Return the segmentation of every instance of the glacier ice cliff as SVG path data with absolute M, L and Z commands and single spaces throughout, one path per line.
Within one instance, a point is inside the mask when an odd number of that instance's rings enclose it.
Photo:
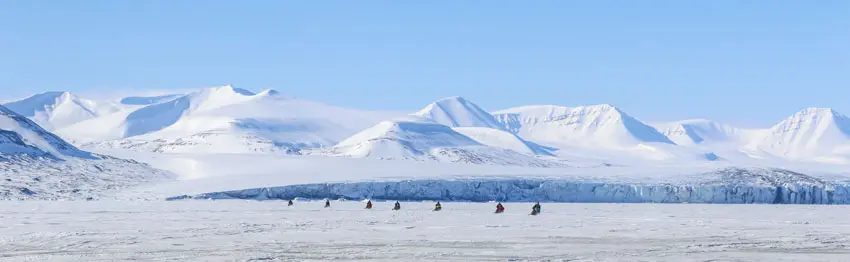
M 584 180 L 526 178 L 436 179 L 306 184 L 205 193 L 193 196 L 176 196 L 167 200 L 188 199 L 250 199 L 261 200 L 302 198 L 313 199 L 371 199 L 419 201 L 428 200 L 485 202 L 490 201 L 522 202 L 527 201 L 556 202 L 623 203 L 722 203 L 807 204 L 850 204 L 850 185 L 845 181 L 826 181 L 807 175 L 781 169 L 741 168 L 728 168 L 692 176 L 684 182 L 668 183 L 632 183 Z

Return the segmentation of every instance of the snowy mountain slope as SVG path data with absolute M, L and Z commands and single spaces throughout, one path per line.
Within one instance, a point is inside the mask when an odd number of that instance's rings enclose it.
M 323 153 L 329 155 L 359 158 L 398 159 L 425 161 L 452 162 L 486 164 L 532 166 L 561 166 L 558 162 L 540 159 L 531 155 L 527 155 L 508 149 L 484 145 L 458 132 L 447 126 L 435 123 L 429 120 L 414 117 L 382 122 L 372 127 L 362 131 L 346 139 Z M 465 130 L 471 133 L 481 133 L 480 130 Z M 494 137 L 485 133 L 483 137 Z M 532 151 L 527 146 L 525 150 Z
M 97 102 L 90 100 L 83 99 L 75 95 L 68 92 L 48 92 L 37 94 L 27 98 L 5 104 L 4 106 L 13 111 L 19 114 L 29 118 L 47 130 L 54 130 L 82 121 L 113 113 L 121 110 L 121 106 L 110 102 Z
M 497 120 L 507 129 L 525 139 L 540 144 L 553 147 L 574 146 L 618 148 L 630 147 L 642 143 L 661 143 L 674 144 L 673 142 L 653 128 L 628 115 L 616 107 L 609 105 L 597 105 L 572 108 L 556 106 L 529 106 L 519 107 L 498 111 L 493 113 Z
M 187 137 L 173 138 L 165 138 L 150 140 L 132 139 L 134 138 L 106 141 L 86 144 L 85 147 L 95 147 L 101 149 L 125 149 L 138 151 L 162 153 L 190 153 L 197 152 L 237 154 L 274 153 L 296 154 L 299 153 L 299 148 L 305 148 L 317 145 L 309 144 L 283 144 L 265 137 L 247 133 L 240 133 L 211 131 L 193 134 Z
M 5 155 L 27 155 L 37 157 L 47 157 L 59 159 L 66 157 L 70 157 L 85 158 L 90 159 L 95 157 L 92 154 L 78 149 L 74 146 L 66 142 L 57 136 L 45 130 L 29 119 L 14 112 L 4 106 L 0 106 L 0 154 Z
M 503 129 L 503 127 L 492 115 L 475 104 L 461 97 L 457 96 L 440 99 L 430 104 L 412 115 L 432 120 L 437 123 L 451 127 L 484 127 L 498 129 Z
M 214 153 L 271 152 L 293 152 L 303 148 L 328 147 L 347 137 L 396 113 L 366 111 L 343 108 L 284 96 L 273 90 L 267 90 L 256 94 L 246 90 L 225 86 L 205 89 L 169 101 L 146 106 L 130 112 L 122 112 L 85 122 L 57 131 L 62 135 L 95 147 L 100 146 L 111 148 L 124 146 L 139 150 L 152 150 L 158 152 L 189 152 L 193 151 Z M 92 126 L 99 127 L 93 132 Z
M 453 130 L 476 141 L 478 143 L 492 147 L 506 149 L 529 155 L 542 155 L 553 156 L 547 149 L 535 144 L 524 140 L 516 135 L 502 130 L 482 127 L 454 127 Z
M 846 162 L 850 147 L 850 118 L 829 108 L 807 108 L 796 113 L 790 117 L 774 126 L 759 140 L 754 143 L 756 148 L 774 155 L 791 159 L 804 159 L 820 161 L 837 161 Z
M 672 141 L 679 145 L 690 145 L 706 143 L 713 143 L 734 142 L 742 139 L 742 135 L 740 130 L 736 128 L 704 119 L 691 119 L 693 120 L 675 121 L 677 122 L 653 124 L 653 126 Z
M 101 193 L 123 187 L 165 178 L 169 176 L 166 172 L 156 170 L 138 162 L 93 154 L 79 149 L 40 127 L 32 121 L 0 105 L 0 175 L 4 178 L 0 183 L 0 199 L 69 199 L 95 197 Z
M 150 96 L 132 96 L 121 98 L 118 102 L 124 105 L 135 105 L 139 106 L 150 105 L 170 101 L 178 98 L 184 95 L 180 94 L 166 94 L 168 95 Z

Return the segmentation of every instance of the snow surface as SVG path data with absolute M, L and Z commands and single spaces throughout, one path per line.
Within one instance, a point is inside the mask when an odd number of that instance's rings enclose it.
M 322 208 L 323 202 L 296 201 L 294 206 L 288 208 L 285 201 L 182 201 L 170 202 L 136 201 L 0 202 L 0 244 L 4 261 L 250 261 L 357 260 L 400 261 L 414 259 L 426 261 L 820 261 L 843 261 L 850 255 L 846 245 L 850 238 L 850 223 L 846 218 L 849 206 L 622 204 L 562 204 L 542 203 L 542 215 L 528 216 L 531 203 L 505 203 L 505 214 L 493 214 L 495 203 L 442 203 L 443 211 L 432 213 L 433 202 L 403 202 L 401 211 L 390 211 L 393 202 L 374 201 L 373 210 L 365 210 L 361 202 L 331 201 L 331 209 Z

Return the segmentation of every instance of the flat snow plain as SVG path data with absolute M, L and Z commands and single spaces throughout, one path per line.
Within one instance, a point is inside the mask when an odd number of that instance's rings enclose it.
M 443 212 L 432 212 L 433 202 L 405 202 L 401 211 L 391 211 L 392 202 L 376 202 L 373 210 L 364 210 L 362 202 L 332 201 L 332 207 L 326 210 L 319 201 L 297 201 L 293 207 L 287 207 L 284 201 L 203 200 L 157 201 L 12 201 L 0 203 L 0 261 L 104 261 L 127 260 L 205 261 L 368 260 L 400 261 L 421 260 L 465 261 L 472 260 L 499 261 L 512 260 L 601 261 L 850 261 L 850 206 L 792 205 L 608 204 L 543 204 L 543 215 L 529 217 L 530 203 L 506 203 L 506 214 L 493 215 L 494 203 L 443 203 Z

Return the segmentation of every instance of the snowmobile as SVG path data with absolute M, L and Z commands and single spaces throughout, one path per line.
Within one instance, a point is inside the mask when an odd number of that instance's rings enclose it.
M 433 211 L 440 211 L 442 208 L 441 204 L 439 203 L 441 202 L 437 202 Z
M 365 209 L 371 209 L 372 207 L 373 206 L 371 201 L 367 201 L 367 203 Z
M 289 200 L 288 202 L 288 206 L 293 206 L 294 204 L 292 200 Z
M 504 206 L 500 203 L 498 203 L 496 207 L 496 209 L 495 213 L 503 213 L 505 209 Z
M 538 201 L 533 207 L 532 210 L 531 215 L 537 215 L 541 213 L 541 207 Z
M 329 200 L 326 200 L 325 206 L 323 207 L 328 208 L 330 207 L 330 203 Z
M 400 204 L 397 200 L 397 202 L 395 202 L 393 209 L 394 210 L 400 210 L 401 208 Z

